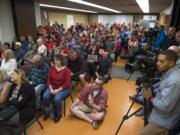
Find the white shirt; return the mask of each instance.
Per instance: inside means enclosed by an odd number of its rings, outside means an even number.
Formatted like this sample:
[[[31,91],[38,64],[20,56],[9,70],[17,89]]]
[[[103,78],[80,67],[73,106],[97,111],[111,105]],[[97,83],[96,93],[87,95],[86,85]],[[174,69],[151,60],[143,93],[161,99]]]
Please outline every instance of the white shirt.
[[[44,45],[42,45],[38,47],[38,54],[40,54],[44,56],[47,56],[47,47]]]
[[[16,59],[11,59],[6,62],[5,59],[2,59],[2,60],[1,64],[0,69],[6,70],[9,77],[10,77],[10,76],[13,71],[13,70],[17,68],[17,64]]]

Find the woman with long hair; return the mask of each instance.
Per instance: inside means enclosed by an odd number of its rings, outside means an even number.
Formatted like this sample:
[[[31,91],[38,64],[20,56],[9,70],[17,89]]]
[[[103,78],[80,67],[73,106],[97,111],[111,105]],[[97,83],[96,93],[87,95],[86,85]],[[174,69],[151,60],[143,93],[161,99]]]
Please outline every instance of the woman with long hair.
[[[22,69],[16,69],[12,72],[11,77],[11,79],[12,85],[11,85],[7,103],[7,106],[12,106],[18,109],[18,112],[10,118],[9,122],[14,124],[17,123],[22,122],[20,121],[30,120],[35,116],[36,110],[36,99],[35,92],[33,88],[29,83],[26,78],[25,73]]]

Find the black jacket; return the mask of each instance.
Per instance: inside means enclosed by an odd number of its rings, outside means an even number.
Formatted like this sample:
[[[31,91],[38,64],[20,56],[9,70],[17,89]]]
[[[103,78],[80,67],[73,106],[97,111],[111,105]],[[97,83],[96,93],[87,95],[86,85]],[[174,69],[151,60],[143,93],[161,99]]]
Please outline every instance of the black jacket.
[[[21,121],[25,120],[29,120],[33,118],[35,116],[36,110],[36,100],[35,91],[33,87],[28,83],[23,83],[25,84],[22,84],[17,95],[17,99],[13,100],[15,99],[11,100],[11,99],[13,92],[16,87],[16,85],[14,84],[12,84],[8,98],[8,105],[11,105],[17,107],[19,110],[19,120]]]

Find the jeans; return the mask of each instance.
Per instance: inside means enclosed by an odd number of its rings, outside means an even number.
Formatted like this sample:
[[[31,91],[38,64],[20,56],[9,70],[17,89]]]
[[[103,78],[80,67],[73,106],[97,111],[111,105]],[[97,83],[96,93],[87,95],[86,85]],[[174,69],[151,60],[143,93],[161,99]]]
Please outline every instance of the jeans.
[[[36,97],[36,108],[39,109],[41,105],[41,96],[47,88],[47,85],[45,84],[41,84],[37,85],[34,89],[35,89]]]
[[[60,91],[55,95],[53,95],[50,93],[50,89],[48,88],[47,88],[43,96],[43,102],[45,106],[45,113],[48,114],[49,114],[50,110],[51,99],[52,101],[53,99],[54,107],[54,117],[55,119],[59,117],[60,117],[61,113],[62,113],[61,110],[61,103],[72,91],[72,89],[71,88],[65,89],[64,89]]]

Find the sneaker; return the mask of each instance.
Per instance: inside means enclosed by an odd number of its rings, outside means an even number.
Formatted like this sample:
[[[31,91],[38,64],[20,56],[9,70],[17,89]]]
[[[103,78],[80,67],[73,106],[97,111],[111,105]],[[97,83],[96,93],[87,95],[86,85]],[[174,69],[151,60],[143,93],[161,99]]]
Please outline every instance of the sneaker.
[[[43,117],[43,121],[44,119],[46,121],[49,117],[48,113],[47,115],[46,113]]]
[[[97,121],[93,120],[92,122],[92,126],[95,130],[96,129],[98,128],[98,124]]]
[[[62,117],[62,115],[61,115],[58,117],[54,118],[54,123],[58,123]]]
[[[144,109],[142,109],[138,111],[135,115],[135,116],[139,117],[143,117],[144,115]]]

